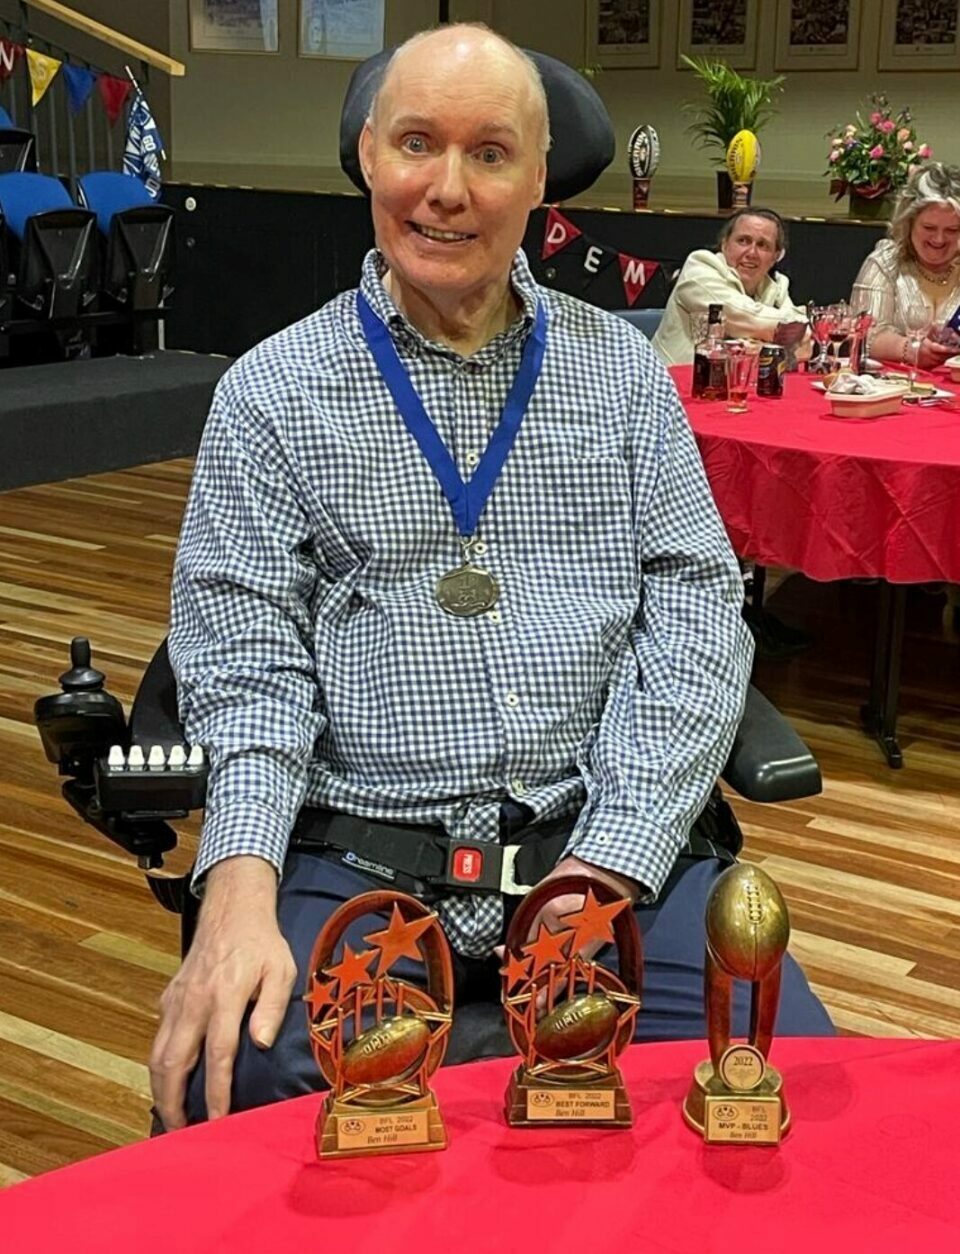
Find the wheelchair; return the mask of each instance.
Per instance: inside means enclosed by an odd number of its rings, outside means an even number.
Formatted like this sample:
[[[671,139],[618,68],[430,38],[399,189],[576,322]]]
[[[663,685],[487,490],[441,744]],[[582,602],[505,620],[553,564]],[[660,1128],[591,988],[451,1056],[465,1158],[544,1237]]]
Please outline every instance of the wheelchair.
[[[176,688],[165,642],[156,652],[142,680],[129,715],[105,686],[105,676],[93,666],[89,641],[79,636],[71,644],[70,667],[60,678],[61,691],[39,698],[34,715],[47,757],[65,778],[62,794],[82,819],[138,860],[160,905],[181,915],[183,949],[188,948],[197,908],[186,878],[168,878],[160,874],[165,856],[176,846],[177,836],[172,824],[204,806],[208,771],[201,748],[187,746],[177,711]],[[548,155],[546,201],[557,201],[585,191],[613,158],[614,140],[610,118],[595,91],[577,72],[544,54],[530,53],[541,72],[546,90],[554,143]],[[722,778],[743,798],[768,804],[817,794],[822,788],[819,769],[810,751],[776,709],[753,687]],[[391,49],[358,66],[350,82],[340,123],[341,166],[358,188],[366,191],[357,155],[357,142]],[[731,815],[720,820],[736,824]]]

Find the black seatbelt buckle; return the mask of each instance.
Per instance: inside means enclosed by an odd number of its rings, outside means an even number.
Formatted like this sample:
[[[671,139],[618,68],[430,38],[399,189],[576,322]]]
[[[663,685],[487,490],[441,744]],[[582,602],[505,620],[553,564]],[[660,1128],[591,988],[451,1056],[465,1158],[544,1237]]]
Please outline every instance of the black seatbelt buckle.
[[[520,846],[516,845],[502,847],[497,844],[450,839],[448,846],[444,880],[448,886],[455,889],[478,892],[497,892],[509,895],[524,895],[531,886],[517,884],[515,877],[515,859]]]

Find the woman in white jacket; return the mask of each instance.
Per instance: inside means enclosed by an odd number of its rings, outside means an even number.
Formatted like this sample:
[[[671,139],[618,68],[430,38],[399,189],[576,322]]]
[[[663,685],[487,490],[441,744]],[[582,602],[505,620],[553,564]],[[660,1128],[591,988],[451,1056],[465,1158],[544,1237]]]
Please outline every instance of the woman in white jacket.
[[[769,341],[797,343],[800,328],[780,331],[782,324],[806,322],[806,312],[790,301],[788,277],[771,271],[785,253],[785,231],[782,219],[772,210],[752,207],[737,211],[725,222],[718,243],[718,251],[703,249],[692,252],[682,267],[652,345],[666,365],[691,364],[694,353],[694,338],[698,322],[705,321],[710,304],[723,304],[725,334]]]

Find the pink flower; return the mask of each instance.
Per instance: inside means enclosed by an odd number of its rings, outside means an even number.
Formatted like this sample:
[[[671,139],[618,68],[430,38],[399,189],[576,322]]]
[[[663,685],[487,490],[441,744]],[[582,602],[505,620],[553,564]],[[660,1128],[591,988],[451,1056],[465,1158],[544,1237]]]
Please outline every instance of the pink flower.
[[[832,145],[834,148],[838,148],[842,147],[843,143],[843,139],[839,136],[835,136],[832,140]]]
[[[907,139],[902,145],[904,150],[908,152],[912,152],[914,148],[913,142]]]
[[[829,161],[833,163],[837,162],[840,158],[842,154],[839,149],[834,149],[829,155]]]
[[[895,128],[895,123],[889,119],[881,121],[878,125],[878,129],[885,134],[890,134]]]
[[[932,150],[929,145],[923,143],[918,150],[918,155],[923,159],[929,158],[932,154]]]
[[[878,159],[884,156],[884,149],[882,145],[878,144],[869,150],[869,156],[873,159]]]
[[[876,111],[870,114],[870,123],[877,127],[883,120],[883,116],[880,112]]]
[[[907,147],[910,140],[910,129],[906,127],[902,127],[897,133],[897,138],[900,143]],[[912,148],[912,142],[908,147]]]

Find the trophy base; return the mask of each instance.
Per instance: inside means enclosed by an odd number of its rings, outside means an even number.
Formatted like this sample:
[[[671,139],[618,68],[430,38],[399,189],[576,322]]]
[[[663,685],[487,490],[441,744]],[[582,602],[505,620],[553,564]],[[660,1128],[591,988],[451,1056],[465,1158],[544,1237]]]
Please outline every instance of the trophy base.
[[[633,1122],[632,1112],[619,1069],[615,1068],[609,1075],[580,1086],[566,1086],[530,1076],[522,1064],[511,1078],[505,1101],[505,1113],[508,1124],[517,1127],[532,1127],[550,1125],[613,1127],[631,1127]]]
[[[748,1092],[732,1089],[724,1083],[716,1073],[710,1060],[697,1064],[691,1086],[683,1105],[683,1117],[688,1126],[701,1134],[707,1143],[735,1145],[777,1145],[789,1130],[791,1118],[783,1093],[782,1075],[767,1063],[758,1086]]]
[[[349,1158],[388,1154],[436,1151],[446,1148],[446,1134],[435,1096],[432,1092],[395,1106],[378,1109],[337,1100],[329,1092],[317,1117],[316,1133],[317,1154],[320,1159]]]

